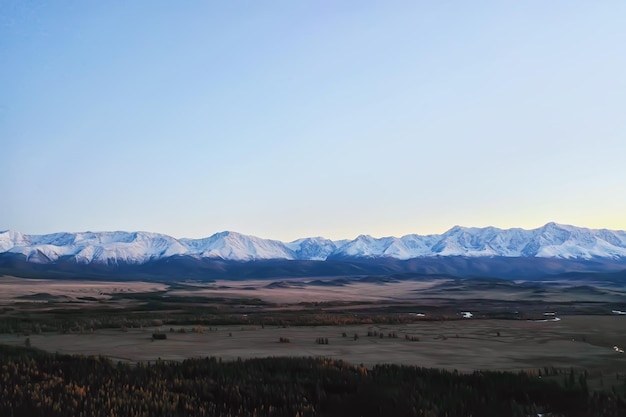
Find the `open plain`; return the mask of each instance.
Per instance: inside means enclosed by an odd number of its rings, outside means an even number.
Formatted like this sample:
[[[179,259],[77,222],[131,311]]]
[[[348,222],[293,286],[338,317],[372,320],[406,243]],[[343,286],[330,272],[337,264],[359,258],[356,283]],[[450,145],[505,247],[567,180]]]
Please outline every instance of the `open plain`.
[[[101,355],[125,362],[172,360],[211,356],[225,360],[283,356],[307,356],[340,359],[370,367],[382,363],[405,364],[469,372],[473,370],[536,370],[550,368],[586,370],[592,385],[609,385],[626,376],[626,315],[614,313],[626,310],[625,296],[621,288],[597,286],[478,279],[462,280],[446,278],[396,280],[368,277],[319,280],[193,282],[170,284],[142,282],[118,282],[38,280],[2,277],[0,295],[0,344],[30,345],[47,351],[74,354]],[[164,334],[165,340],[155,340],[154,334]]]
[[[344,359],[352,363],[370,366],[380,363],[406,364],[469,371],[476,369],[503,370],[540,368],[546,366],[612,370],[626,372],[626,355],[615,350],[613,346],[626,347],[626,317],[580,316],[566,316],[561,321],[483,320],[427,321],[398,325],[298,326],[287,327],[273,326],[243,326],[239,325],[208,327],[175,326],[168,329],[149,327],[138,329],[106,329],[74,334],[42,333],[28,336],[32,345],[47,351],[74,354],[101,355],[125,361],[134,361],[163,359],[180,360],[191,357],[215,356],[228,360],[243,358],[278,356],[318,356]],[[0,344],[24,344],[24,335],[0,334]],[[152,340],[154,332],[166,333],[166,340]],[[329,344],[315,343],[318,338],[327,339]],[[289,343],[279,343],[280,338],[288,339]]]

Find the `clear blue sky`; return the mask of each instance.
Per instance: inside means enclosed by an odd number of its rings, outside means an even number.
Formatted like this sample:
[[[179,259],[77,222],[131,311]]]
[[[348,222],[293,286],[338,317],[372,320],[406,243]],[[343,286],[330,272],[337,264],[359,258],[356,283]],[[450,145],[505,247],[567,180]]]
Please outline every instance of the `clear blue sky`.
[[[201,237],[225,230],[284,240],[317,235],[338,239],[367,234],[377,236],[440,233],[455,225],[535,228],[549,221],[596,228],[626,229],[626,3],[622,1],[336,1],[54,1],[1,0],[0,5],[0,228],[38,234],[60,231],[145,230],[181,237]]]

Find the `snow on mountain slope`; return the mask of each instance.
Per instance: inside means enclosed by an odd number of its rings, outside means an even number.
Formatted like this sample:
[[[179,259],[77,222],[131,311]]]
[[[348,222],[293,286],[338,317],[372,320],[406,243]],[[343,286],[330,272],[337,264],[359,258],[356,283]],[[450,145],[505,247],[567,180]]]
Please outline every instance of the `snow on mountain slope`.
[[[26,235],[10,232],[0,233],[0,241],[4,252],[8,252],[23,255],[29,260],[36,255],[36,262],[42,262],[42,255],[50,261],[55,261],[62,257],[74,257],[77,263],[115,263],[119,261],[127,263],[143,263],[151,259],[161,258],[186,253],[185,248],[174,238],[153,233],[139,232],[106,232],[94,233],[90,232],[80,233],[60,233],[44,235]]]
[[[303,238],[286,244],[286,247],[290,249],[295,255],[297,259],[320,260],[324,260],[337,249],[336,243],[330,240],[320,237],[314,237],[312,238]]]
[[[596,230],[552,223],[549,223],[540,229],[530,242],[533,250],[528,250],[523,254],[527,256],[550,257],[576,259],[590,259],[595,257],[612,258],[626,257],[626,232],[618,231]]]
[[[81,251],[72,253],[75,257],[77,262],[82,263],[98,262],[103,263],[144,263],[153,259],[159,259],[176,255],[182,255],[186,254],[186,248],[177,240],[169,236],[152,233],[140,232],[128,233],[120,232],[97,234],[93,233],[83,234],[78,234],[73,247],[81,247]]]
[[[385,249],[389,247],[394,238],[387,237],[378,239],[368,235],[360,235],[355,239],[347,243],[337,250],[333,255],[337,255],[349,257],[356,257],[369,258],[382,257]]]
[[[394,237],[387,237],[376,239],[367,235],[362,235],[351,241],[346,242],[337,249],[332,255],[335,256],[372,258],[387,257],[404,260],[424,256],[432,256],[431,248],[440,236],[436,235],[431,235],[423,236],[412,234],[400,238]]]
[[[30,244],[30,241],[21,233],[8,230],[0,233],[0,253],[5,252],[16,246],[26,246]]]
[[[218,258],[229,260],[244,261],[267,259],[296,259],[295,254],[283,243],[279,241],[264,239],[260,238],[227,231],[216,234],[208,238],[195,240],[191,239],[181,239],[180,242],[189,250],[188,254],[201,257]]]
[[[393,258],[403,260],[428,256],[505,257],[532,257],[574,259],[608,258],[613,259],[626,258],[626,232],[583,228],[553,223],[549,223],[534,230],[512,229],[455,227],[440,235],[407,235],[399,238],[393,237],[376,238],[366,235],[362,235],[353,240],[332,241],[321,237],[306,238],[287,243],[229,232],[222,232],[203,239],[177,239],[161,234],[142,232],[105,232],[59,233],[43,235],[27,235],[12,231],[0,231],[0,253],[21,254],[30,262],[45,263],[71,259],[78,263],[137,264],[178,255],[239,261],[276,259],[293,260],[324,260],[330,258]]]

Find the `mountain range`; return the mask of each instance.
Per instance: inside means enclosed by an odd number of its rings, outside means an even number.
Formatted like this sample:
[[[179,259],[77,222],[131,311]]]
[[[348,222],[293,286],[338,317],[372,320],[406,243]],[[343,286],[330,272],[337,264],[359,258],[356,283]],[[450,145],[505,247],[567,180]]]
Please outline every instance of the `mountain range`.
[[[176,239],[167,235],[143,232],[102,232],[58,233],[43,235],[27,235],[12,231],[0,232],[0,253],[21,254],[28,262],[49,263],[70,257],[78,264],[100,263],[109,264],[125,263],[134,265],[175,256],[187,256],[235,261],[247,261],[277,259],[290,260],[324,260],[336,258],[392,258],[402,260],[424,257],[442,256],[489,257],[534,257],[567,259],[626,258],[626,231],[599,230],[549,223],[544,226],[533,230],[513,229],[455,227],[440,235],[422,235],[412,234],[401,237],[375,238],[364,234],[352,240],[333,241],[321,237],[305,238],[286,243],[232,232],[222,232],[203,239]]]
[[[411,272],[432,268],[434,272],[450,272],[449,265],[473,265],[480,271],[490,272],[485,263],[509,264],[508,269],[523,269],[519,265],[543,265],[556,272],[620,270],[614,265],[626,265],[626,231],[584,228],[553,223],[549,223],[539,228],[530,230],[518,228],[502,229],[491,227],[480,228],[455,226],[443,234],[422,235],[412,234],[400,237],[375,238],[364,234],[352,240],[334,241],[320,237],[309,237],[286,243],[232,232],[222,232],[202,239],[178,239],[162,234],[143,232],[104,232],[58,233],[42,235],[28,235],[13,231],[0,232],[0,268],[31,268],[38,266],[61,266],[66,270],[117,268],[128,268],[151,265],[152,270],[175,269],[173,265],[184,265],[188,271],[199,265],[211,265],[226,273],[232,263],[256,264],[251,270],[260,271],[261,265],[279,265],[284,274],[289,275],[289,270],[302,271],[310,270],[313,275],[331,274],[341,264],[337,274],[359,271],[370,273],[375,264],[380,271],[403,272],[412,264]],[[554,268],[554,264],[576,266]],[[327,272],[314,273],[320,268]],[[451,270],[454,274],[461,266]],[[336,265],[328,270],[330,264]]]

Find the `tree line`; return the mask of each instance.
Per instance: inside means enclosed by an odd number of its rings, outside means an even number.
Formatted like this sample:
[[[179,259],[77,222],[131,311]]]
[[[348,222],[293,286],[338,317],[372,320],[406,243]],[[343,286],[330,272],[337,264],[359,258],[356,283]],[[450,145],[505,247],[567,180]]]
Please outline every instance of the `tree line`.
[[[369,369],[337,360],[305,358],[272,358],[225,362],[215,358],[191,359],[180,362],[115,363],[106,358],[52,354],[23,347],[0,346],[0,415],[9,417],[30,416],[146,416],[346,416],[535,416],[539,413],[552,416],[574,416],[597,417],[626,415],[626,400],[623,394],[615,392],[588,392],[584,373],[577,378],[567,378],[561,383],[540,378],[533,373],[481,372],[468,374],[407,366],[382,365]]]

